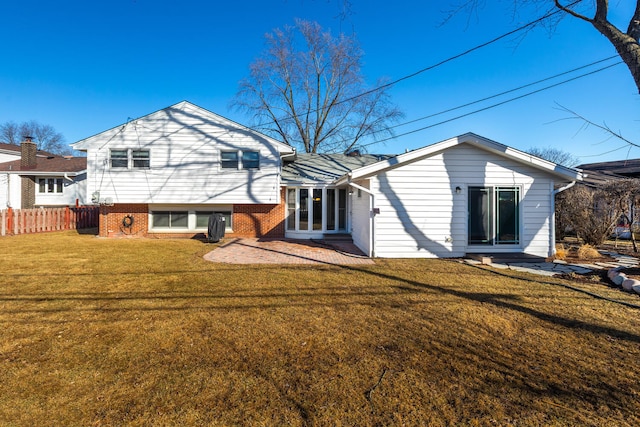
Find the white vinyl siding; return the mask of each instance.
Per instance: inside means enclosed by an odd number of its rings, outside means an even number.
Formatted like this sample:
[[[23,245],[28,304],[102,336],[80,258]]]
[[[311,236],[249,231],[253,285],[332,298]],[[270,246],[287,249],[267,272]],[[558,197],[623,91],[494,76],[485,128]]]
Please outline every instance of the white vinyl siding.
[[[98,191],[100,200],[110,199],[115,203],[187,204],[233,203],[254,204],[275,204],[280,202],[280,150],[282,145],[268,138],[244,128],[237,124],[187,103],[181,103],[141,118],[81,142],[87,153],[89,179],[87,193],[92,194]],[[237,170],[220,168],[222,152],[254,152],[259,154],[259,169]],[[133,161],[133,152],[149,151],[148,168],[110,168],[110,151],[128,149],[129,161]]]
[[[80,205],[85,205],[87,174],[82,174],[69,179],[62,177],[36,177],[36,183],[35,206],[73,206],[77,203]],[[16,175],[11,177],[12,182],[19,182],[21,178]],[[16,191],[12,189],[12,200]],[[17,195],[19,196],[20,192],[18,187]]]
[[[380,174],[372,178],[372,188],[376,195],[375,202],[381,213],[375,216],[375,252],[378,257],[460,257],[469,252],[498,252],[521,251],[540,256],[549,256],[549,243],[552,181],[548,174],[514,161],[465,144],[461,144],[427,157]],[[468,245],[468,190],[469,186],[482,187],[518,187],[520,192],[520,244],[486,247],[486,245]],[[456,186],[461,188],[460,195],[455,192]],[[359,217],[358,221],[365,221],[366,217]]]

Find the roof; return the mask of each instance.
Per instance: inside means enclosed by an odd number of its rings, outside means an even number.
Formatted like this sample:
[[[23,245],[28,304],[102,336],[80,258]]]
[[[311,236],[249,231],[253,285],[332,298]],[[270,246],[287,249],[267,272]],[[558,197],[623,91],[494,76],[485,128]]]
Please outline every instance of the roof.
[[[561,180],[570,181],[582,180],[582,174],[579,170],[556,164],[538,157],[515,149],[472,133],[467,133],[462,135],[418,149],[369,165],[354,170],[347,176],[341,177],[335,184],[341,184],[351,179],[367,178],[378,174],[432,155],[457,145],[468,144],[503,157],[548,173]]]
[[[84,157],[65,157],[52,155],[47,157],[36,156],[36,167],[23,170],[21,166],[21,160],[17,160],[0,163],[0,172],[22,174],[26,172],[30,175],[57,174],[62,174],[66,173],[72,175],[76,175],[85,171],[87,167],[87,159]]]
[[[76,142],[70,145],[76,150],[85,151],[94,143],[104,144],[105,140],[109,141],[121,132],[123,132],[130,123],[135,123],[140,120],[150,118],[155,115],[162,114],[175,120],[179,119],[189,118],[196,114],[201,117],[206,121],[233,127],[245,132],[251,133],[262,139],[267,141],[277,148],[280,153],[289,154],[295,152],[294,148],[284,143],[255,130],[222,116],[205,109],[185,100],[173,105],[129,121],[97,134]]]
[[[332,182],[353,170],[385,160],[391,157],[386,155],[373,155],[369,154],[353,156],[342,154],[328,154],[304,153],[302,154],[297,154],[295,161],[287,163],[282,167],[282,182],[286,184],[305,184],[328,183]]]
[[[627,177],[640,177],[640,159],[628,159],[630,160],[625,160],[584,164],[577,166],[578,169],[621,175]]]
[[[0,151],[10,152],[14,152],[19,156],[21,153],[21,147],[20,145],[5,143],[0,143]],[[41,150],[37,150],[36,156],[42,157],[57,156],[57,155],[52,153]]]

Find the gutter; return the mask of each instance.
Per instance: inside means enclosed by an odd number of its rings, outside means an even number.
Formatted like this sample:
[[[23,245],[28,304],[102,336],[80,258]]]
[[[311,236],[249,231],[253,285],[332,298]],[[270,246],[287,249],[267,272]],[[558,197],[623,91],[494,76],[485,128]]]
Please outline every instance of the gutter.
[[[375,255],[375,214],[374,210],[375,204],[375,197],[374,193],[367,189],[355,183],[351,182],[351,173],[348,173],[348,180],[347,184],[352,187],[362,191],[366,193],[370,196],[370,204],[369,208],[370,216],[369,227],[370,225],[369,240],[369,252],[368,256],[374,259]]]

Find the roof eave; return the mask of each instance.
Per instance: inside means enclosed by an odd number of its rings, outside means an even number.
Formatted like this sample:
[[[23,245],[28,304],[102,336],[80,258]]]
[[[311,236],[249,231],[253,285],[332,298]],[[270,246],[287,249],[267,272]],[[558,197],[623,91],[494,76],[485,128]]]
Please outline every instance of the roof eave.
[[[393,157],[355,170],[336,180],[336,186],[351,180],[364,179],[382,172],[419,159],[461,144],[467,143],[503,157],[509,158],[537,169],[542,170],[564,180],[577,181],[582,180],[582,172],[576,169],[565,167],[504,145],[472,133],[468,133]]]

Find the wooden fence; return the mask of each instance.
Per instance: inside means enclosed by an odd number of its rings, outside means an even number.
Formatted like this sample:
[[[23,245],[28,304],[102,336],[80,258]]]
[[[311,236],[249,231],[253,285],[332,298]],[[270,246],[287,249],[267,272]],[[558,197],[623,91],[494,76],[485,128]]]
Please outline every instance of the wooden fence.
[[[61,208],[12,209],[11,208],[0,211],[0,236],[68,230],[91,228],[98,226],[99,216],[99,207],[63,207]]]

